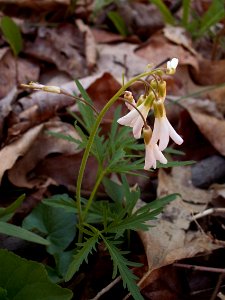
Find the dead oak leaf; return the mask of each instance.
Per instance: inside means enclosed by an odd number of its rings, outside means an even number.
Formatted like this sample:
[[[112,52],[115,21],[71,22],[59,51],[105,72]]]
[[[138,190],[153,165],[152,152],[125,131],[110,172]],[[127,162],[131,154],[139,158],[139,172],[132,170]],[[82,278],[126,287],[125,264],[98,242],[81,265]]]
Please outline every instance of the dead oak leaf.
[[[14,164],[19,157],[24,155],[28,150],[30,147],[34,142],[41,131],[43,127],[43,125],[41,124],[31,129],[24,134],[24,135],[14,142],[4,147],[0,152],[0,182],[6,170],[9,170]]]
[[[172,263],[177,260],[189,257],[192,257],[199,253],[207,253],[218,247],[210,241],[210,238],[198,231],[192,231],[188,230],[192,219],[191,217],[193,212],[203,211],[208,203],[211,199],[210,193],[193,187],[190,180],[190,168],[179,167],[173,169],[172,175],[167,175],[161,168],[159,171],[159,175],[158,198],[173,193],[181,193],[181,199],[177,199],[166,206],[162,214],[157,219],[146,222],[152,227],[147,231],[138,232],[141,238],[144,246],[148,262],[149,270],[148,274],[144,277],[142,281],[146,279],[146,278],[153,270]]]

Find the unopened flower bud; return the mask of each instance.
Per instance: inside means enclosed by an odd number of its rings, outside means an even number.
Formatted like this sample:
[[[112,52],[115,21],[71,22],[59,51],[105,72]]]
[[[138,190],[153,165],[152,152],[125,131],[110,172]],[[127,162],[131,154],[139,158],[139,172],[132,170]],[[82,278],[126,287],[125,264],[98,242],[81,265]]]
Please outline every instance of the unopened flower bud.
[[[59,87],[55,86],[46,86],[35,82],[31,82],[28,84],[21,84],[22,87],[28,88],[36,90],[41,90],[49,92],[54,93],[60,94],[61,93],[61,89]]]
[[[132,93],[133,92],[127,91],[125,91],[124,94],[124,98],[130,102],[131,103],[133,103],[134,99]]]
[[[166,81],[163,80],[159,82],[158,85],[158,89],[159,97],[163,98],[164,100],[166,96]]]
[[[152,130],[149,125],[146,129],[144,126],[143,131],[143,135],[145,144],[148,145],[151,139],[152,135]]]
[[[155,95],[152,90],[151,92],[150,90],[150,92],[146,98],[145,101],[145,105],[146,107],[150,107],[150,109],[152,105],[154,100],[155,100]]]
[[[173,58],[173,59],[167,62],[167,67],[166,74],[169,74],[170,75],[175,73],[177,65],[178,65],[179,60],[177,58]]]

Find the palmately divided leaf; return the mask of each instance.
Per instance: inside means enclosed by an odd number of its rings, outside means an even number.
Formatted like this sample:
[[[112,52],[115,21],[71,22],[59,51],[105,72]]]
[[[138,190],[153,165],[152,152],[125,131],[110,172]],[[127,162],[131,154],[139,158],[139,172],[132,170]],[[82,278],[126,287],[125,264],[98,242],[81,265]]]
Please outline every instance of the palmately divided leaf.
[[[114,270],[113,271],[113,278],[115,278],[118,269],[122,278],[124,287],[127,287],[129,291],[132,295],[135,300],[144,300],[144,299],[140,293],[139,289],[135,281],[137,278],[130,270],[127,266],[137,266],[137,264],[129,261],[122,255],[120,250],[116,247],[114,241],[110,241],[110,240],[103,237],[102,237],[105,244],[110,254],[111,258],[113,261]]]
[[[88,255],[92,253],[93,250],[96,250],[96,248],[95,248],[98,241],[98,236],[97,234],[87,239],[84,243],[80,244],[81,248],[78,250],[77,254],[74,255],[73,260],[70,265],[66,275],[65,278],[66,281],[70,280],[73,276],[79,269],[82,263],[85,261],[87,262],[88,258]]]

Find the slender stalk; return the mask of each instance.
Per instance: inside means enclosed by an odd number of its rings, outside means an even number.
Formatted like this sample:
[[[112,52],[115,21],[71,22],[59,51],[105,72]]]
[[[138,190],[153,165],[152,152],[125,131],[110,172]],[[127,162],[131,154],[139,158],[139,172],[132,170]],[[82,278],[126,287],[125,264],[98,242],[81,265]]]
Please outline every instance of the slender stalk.
[[[84,221],[88,212],[88,210],[89,210],[95,195],[99,186],[107,171],[105,170],[103,171],[102,171],[98,177],[98,178],[94,186],[91,194],[85,207],[85,209],[82,215]]]
[[[150,75],[158,71],[156,68],[155,70],[146,72],[139,75],[135,77],[129,81],[123,86],[120,89],[106,104],[98,115],[95,122],[91,133],[84,152],[81,163],[78,175],[76,193],[76,198],[78,211],[79,221],[80,228],[82,228],[83,218],[82,214],[81,199],[81,187],[86,166],[90,151],[94,141],[94,139],[100,124],[105,114],[108,110],[116,101],[127,88],[134,82],[138,80],[143,77]],[[93,198],[93,196],[89,202],[89,205],[87,209],[85,209],[85,215],[87,214],[88,210],[91,205]],[[82,237],[80,233],[79,236],[79,242],[81,242]]]

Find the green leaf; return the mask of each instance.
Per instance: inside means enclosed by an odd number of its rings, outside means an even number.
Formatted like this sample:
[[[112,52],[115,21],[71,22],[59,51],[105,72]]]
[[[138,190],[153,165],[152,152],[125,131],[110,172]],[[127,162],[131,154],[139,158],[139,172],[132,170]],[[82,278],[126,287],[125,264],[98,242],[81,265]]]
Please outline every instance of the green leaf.
[[[203,35],[209,28],[217,23],[225,17],[225,11],[224,0],[213,0],[210,6],[207,11],[203,16],[200,21],[200,28],[197,34],[198,37]]]
[[[97,13],[101,10],[106,6],[114,2],[116,0],[95,0],[94,3],[93,13],[95,14]]]
[[[0,264],[1,268],[0,277],[0,284],[1,288],[0,293],[0,299],[11,300],[38,300],[42,299],[47,300],[70,300],[72,297],[72,293],[69,289],[64,289],[51,282],[50,281],[47,275],[47,273],[43,265],[39,263],[26,260],[6,250],[0,249]],[[6,296],[3,299],[2,294]]]
[[[88,131],[90,132],[90,130],[91,130],[95,120],[95,118],[93,110],[87,105],[83,103],[79,102],[78,103],[79,109],[86,126]],[[87,92],[85,90],[79,81],[75,79],[75,82],[81,94],[85,101],[91,104],[93,104],[93,103]]]
[[[98,241],[98,236],[96,233],[95,235],[89,238],[83,243],[78,246],[82,246],[81,247],[75,255],[74,254],[73,260],[70,265],[66,275],[65,278],[66,281],[69,281],[73,276],[79,269],[82,263],[85,261],[87,262],[88,255],[92,253],[93,250],[96,250],[96,248],[95,248]]]
[[[25,229],[15,225],[3,222],[0,221],[0,233],[15,237],[32,242],[48,246],[50,244],[49,241]]]
[[[183,12],[182,19],[182,24],[185,28],[187,26],[190,12],[190,6],[191,0],[183,0],[182,3],[182,8]]]
[[[191,165],[196,163],[196,161],[170,161],[172,162],[168,162],[167,164],[162,164],[158,162],[157,163],[157,168],[166,168],[180,166],[184,166]]]
[[[23,43],[21,33],[19,28],[16,24],[11,18],[7,16],[3,16],[1,20],[1,24],[0,24],[3,34],[10,46],[13,51],[14,55],[17,56],[21,51],[23,47]]]
[[[163,17],[165,22],[173,25],[175,22],[175,20],[169,9],[167,7],[163,2],[162,0],[148,0],[152,3],[155,4],[161,13]]]
[[[103,180],[103,184],[106,192],[112,200],[116,203],[122,203],[122,201],[124,194],[123,190],[123,186],[113,181],[106,177]]]
[[[0,208],[0,220],[3,221],[8,221],[13,215],[17,208],[19,208],[25,198],[25,194],[22,195],[15,200],[12,204],[5,208]]]
[[[128,35],[128,30],[126,24],[121,16],[115,11],[109,11],[111,12],[107,12],[109,13],[107,14],[109,18],[113,23],[116,28],[121,35],[125,37]]]
[[[162,209],[168,204],[173,201],[178,197],[180,196],[180,194],[174,193],[161,198],[157,198],[157,199],[139,208],[139,209],[135,212],[139,214],[146,211],[147,210],[151,210]]]
[[[46,237],[46,238],[51,244],[47,247],[47,251],[51,254],[53,254],[61,252],[68,247],[74,238],[76,233],[76,218],[74,213],[65,211],[64,209],[57,208],[48,206],[42,203],[40,203],[31,213],[31,214],[26,217],[23,222],[23,227],[30,230],[36,230]]]
[[[124,287],[127,287],[129,291],[132,295],[135,300],[144,300],[144,299],[140,293],[139,289],[135,281],[137,278],[130,270],[127,266],[137,266],[137,264],[129,261],[122,255],[122,253],[115,245],[116,242],[111,241],[102,236],[104,242],[106,246],[109,251],[111,258],[113,261],[114,269],[113,274],[113,278],[115,278],[118,269],[122,278]]]
[[[76,202],[66,194],[58,194],[60,195],[55,195],[49,198],[45,198],[42,202],[42,203],[47,205],[50,206],[57,208],[62,208],[68,212],[77,213]]]

